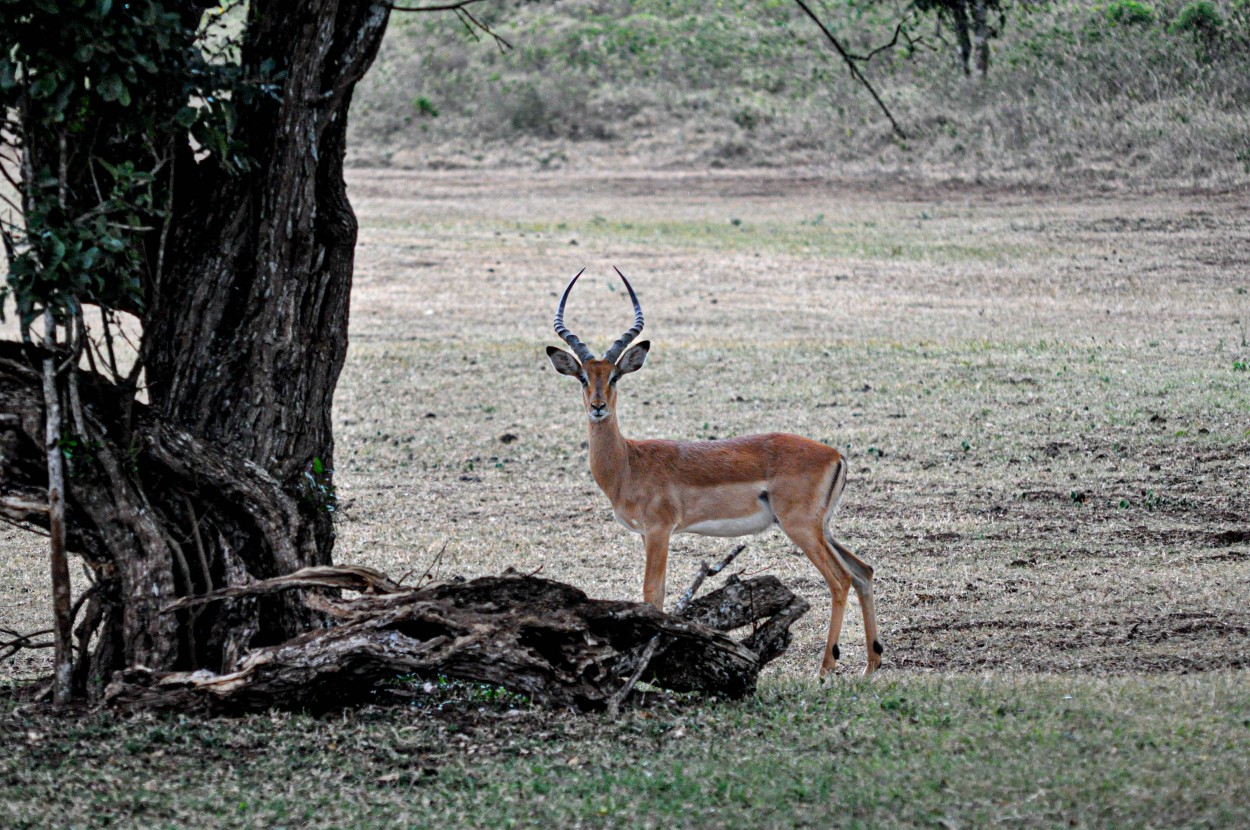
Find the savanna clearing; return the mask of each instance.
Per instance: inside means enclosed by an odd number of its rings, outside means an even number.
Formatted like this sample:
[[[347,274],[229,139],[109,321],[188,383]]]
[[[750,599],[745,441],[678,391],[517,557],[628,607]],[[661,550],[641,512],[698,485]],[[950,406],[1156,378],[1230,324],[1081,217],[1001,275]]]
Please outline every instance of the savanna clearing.
[[[628,437],[713,438],[767,431],[797,432],[843,449],[852,471],[834,534],[874,565],[885,655],[881,674],[863,683],[864,643],[855,600],[848,609],[839,679],[826,690],[814,683],[830,602],[823,580],[778,530],[751,539],[739,566],[775,574],[814,604],[788,653],[769,670],[759,700],[722,708],[668,704],[609,722],[542,713],[484,692],[436,690],[417,711],[369,711],[315,721],[299,715],[194,725],[168,720],[23,721],[0,699],[0,823],[13,826],[123,824],[362,826],[399,820],[480,826],[808,826],[836,812],[849,824],[1233,826],[1250,795],[1250,523],[1250,206],[1242,193],[1105,194],[845,182],[791,171],[613,174],[354,171],[349,181],[362,226],[352,313],[352,346],[337,398],[338,561],[402,573],[477,576],[512,568],[574,583],[596,597],[639,598],[643,557],[640,540],[619,525],[588,474],[578,384],[553,373],[544,355],[558,292],[578,268],[589,266],[565,320],[597,352],[630,324],[629,304],[610,268],[617,264],[638,288],[653,346],[646,369],[621,381],[620,425]],[[0,627],[46,628],[48,574],[40,539],[0,527]],[[668,571],[670,599],[731,541],[676,536]],[[0,664],[0,679],[26,679],[49,669],[43,652]],[[74,788],[59,786],[72,759]]]

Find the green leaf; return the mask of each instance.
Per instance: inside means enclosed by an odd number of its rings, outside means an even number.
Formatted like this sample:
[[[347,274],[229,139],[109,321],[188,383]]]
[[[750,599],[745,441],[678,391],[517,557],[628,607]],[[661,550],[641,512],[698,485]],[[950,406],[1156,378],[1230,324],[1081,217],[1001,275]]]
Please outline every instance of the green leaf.
[[[321,475],[324,471],[324,466],[322,460],[318,457],[314,457],[312,461],[312,469],[315,475]]]
[[[55,91],[57,84],[57,80],[55,76],[51,75],[40,75],[31,85],[30,90],[31,98],[40,99],[48,97]]]
[[[106,17],[111,9],[112,4],[112,0],[97,0],[96,11],[98,17],[102,18]]]
[[[63,240],[59,238],[53,238],[51,245],[51,256],[50,260],[46,265],[46,269],[50,271],[54,269],[64,260],[66,252],[66,246]]]
[[[101,98],[106,101],[117,101],[124,89],[121,78],[116,73],[109,73],[102,78],[98,84],[97,89]]]
[[[224,125],[224,128],[227,134],[233,134],[237,125],[237,114],[235,108],[231,102],[223,99],[219,104],[220,110]]]
[[[188,106],[184,106],[176,113],[175,118],[176,123],[185,128],[190,128],[195,122],[198,116],[197,110]]]

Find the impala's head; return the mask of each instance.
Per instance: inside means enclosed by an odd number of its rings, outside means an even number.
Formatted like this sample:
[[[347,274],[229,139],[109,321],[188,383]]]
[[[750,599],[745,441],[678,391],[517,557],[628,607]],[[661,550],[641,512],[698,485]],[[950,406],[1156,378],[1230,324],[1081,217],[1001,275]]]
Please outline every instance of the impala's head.
[[[556,347],[548,347],[547,354],[557,372],[576,378],[581,382],[583,402],[591,422],[600,422],[609,418],[615,412],[616,382],[621,376],[638,370],[644,365],[649,347],[649,341],[644,341],[625,352],[626,348],[643,329],[643,314],[635,293],[628,281],[617,269],[626,287],[635,310],[635,324],[611,346],[601,359],[597,359],[589,349],[563,325],[564,308],[572,288],[582,272],[574,276],[563,293],[555,317],[555,331],[572,349],[576,357]]]

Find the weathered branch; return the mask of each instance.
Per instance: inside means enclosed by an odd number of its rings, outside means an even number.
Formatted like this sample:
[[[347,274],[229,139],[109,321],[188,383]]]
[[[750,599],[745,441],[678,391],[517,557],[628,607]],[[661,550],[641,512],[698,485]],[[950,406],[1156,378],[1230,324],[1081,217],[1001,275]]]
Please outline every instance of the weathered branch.
[[[794,0],[800,9],[815,23],[847,66],[853,78],[859,82],[869,93],[890,122],[895,133],[902,139],[908,138],[890,111],[871,84],[863,74],[856,63],[856,58],[847,51],[832,33],[803,0]]]
[[[513,48],[512,44],[472,14],[467,7],[483,0],[458,0],[460,1],[424,6],[406,6],[392,5],[390,10],[401,12],[432,12],[451,11],[455,13],[471,36],[476,40],[480,40],[475,28],[493,39],[501,53]]]
[[[352,590],[368,594],[393,594],[404,590],[400,585],[374,569],[357,566],[315,566],[301,569],[291,574],[237,586],[232,586],[201,595],[185,597],[164,607],[161,614],[214,601],[267,594],[299,588],[319,588]]]
[[[46,519],[49,512],[47,503],[18,497],[6,496],[8,497],[0,497],[0,514],[14,521],[23,522],[28,522],[38,519]]]
[[[678,616],[683,615],[706,578],[720,573],[740,555],[746,548],[746,544],[739,544],[719,563],[715,566],[709,567],[706,563],[702,563],[700,570],[693,582],[680,597],[674,608],[673,613]]]
[[[721,631],[730,631],[749,625],[758,626],[741,642],[757,654],[762,666],[779,657],[791,643],[792,635],[789,627],[810,608],[809,603],[789,590],[776,577],[767,576],[743,580],[734,575],[720,589],[693,601],[686,612],[686,617]]]

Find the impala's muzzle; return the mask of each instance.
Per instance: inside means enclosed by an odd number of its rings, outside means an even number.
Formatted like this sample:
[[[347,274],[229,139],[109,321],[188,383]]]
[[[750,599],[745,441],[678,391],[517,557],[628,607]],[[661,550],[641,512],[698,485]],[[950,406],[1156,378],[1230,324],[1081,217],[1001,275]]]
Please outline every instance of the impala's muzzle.
[[[588,405],[589,407],[589,417],[594,421],[601,421],[608,417],[607,401],[590,401]]]

